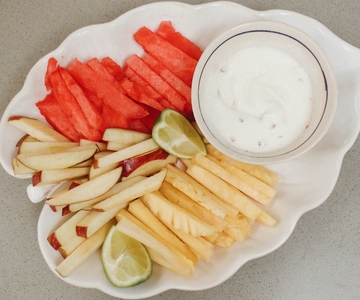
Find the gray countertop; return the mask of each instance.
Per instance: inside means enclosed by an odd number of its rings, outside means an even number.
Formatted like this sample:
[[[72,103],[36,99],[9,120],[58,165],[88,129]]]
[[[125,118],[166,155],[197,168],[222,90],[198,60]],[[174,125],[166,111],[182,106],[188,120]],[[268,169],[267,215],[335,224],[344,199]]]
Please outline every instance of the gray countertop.
[[[233,276],[222,284],[209,290],[191,292],[170,290],[151,299],[329,299],[360,299],[360,211],[358,207],[360,190],[360,140],[358,139],[345,157],[339,178],[334,190],[325,203],[302,216],[290,238],[279,249],[264,257],[248,262]],[[2,113],[10,101],[21,88],[29,70],[40,58],[57,47],[71,32],[86,25],[107,22],[133,8],[153,1],[131,1],[65,0],[61,1],[19,0],[0,0],[0,112]],[[71,286],[57,278],[47,266],[40,252],[37,240],[37,221],[43,204],[34,204],[29,201],[26,194],[27,181],[15,179],[8,175],[0,167],[0,186],[1,202],[0,219],[1,229],[0,234],[1,256],[0,299],[112,299],[99,291]],[[244,0],[236,2],[255,10],[281,9],[294,11],[317,19],[342,39],[356,47],[360,47],[360,0],[320,0],[316,1],[304,0]],[[192,4],[201,4],[209,1],[183,1]]]

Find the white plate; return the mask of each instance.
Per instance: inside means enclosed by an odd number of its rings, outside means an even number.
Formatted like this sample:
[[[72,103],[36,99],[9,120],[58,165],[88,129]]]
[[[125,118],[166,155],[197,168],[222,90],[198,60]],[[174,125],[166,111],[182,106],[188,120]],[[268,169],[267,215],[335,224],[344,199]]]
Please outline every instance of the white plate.
[[[275,250],[288,239],[301,215],[323,203],[332,191],[337,180],[343,157],[355,141],[359,131],[360,91],[360,50],[344,42],[315,20],[292,12],[276,10],[260,12],[252,10],[231,2],[217,2],[196,6],[173,2],[161,2],[140,7],[125,14],[109,23],[82,28],[69,36],[58,48],[41,59],[31,70],[22,89],[10,103],[3,116],[0,126],[0,161],[6,171],[12,175],[11,158],[15,152],[15,143],[23,134],[6,123],[9,116],[19,114],[41,118],[34,104],[46,94],[43,84],[43,78],[48,58],[54,55],[64,67],[75,57],[85,60],[95,56],[100,58],[108,55],[121,64],[131,53],[143,54],[141,48],[133,42],[132,35],[138,28],[145,25],[154,30],[162,20],[171,20],[176,28],[203,48],[213,39],[224,31],[242,23],[255,20],[272,20],[289,24],[302,30],[316,40],[328,57],[335,72],[339,91],[338,107],[332,126],[320,143],[309,152],[292,161],[268,167],[280,174],[281,178],[276,199],[266,210],[279,221],[275,228],[267,228],[255,225],[244,243],[236,244],[227,250],[217,249],[211,262],[202,262],[197,266],[195,275],[191,278],[182,278],[163,269],[155,267],[153,276],[146,282],[133,288],[121,289],[113,287],[107,280],[103,272],[98,253],[96,253],[64,281],[70,284],[82,287],[95,288],[115,297],[136,299],[149,297],[170,289],[191,290],[207,289],[216,286],[230,277],[247,261],[263,256]],[[40,216],[38,226],[38,236],[41,251],[50,268],[58,276],[54,269],[62,258],[47,244],[46,237],[55,228],[61,217],[45,206]]]

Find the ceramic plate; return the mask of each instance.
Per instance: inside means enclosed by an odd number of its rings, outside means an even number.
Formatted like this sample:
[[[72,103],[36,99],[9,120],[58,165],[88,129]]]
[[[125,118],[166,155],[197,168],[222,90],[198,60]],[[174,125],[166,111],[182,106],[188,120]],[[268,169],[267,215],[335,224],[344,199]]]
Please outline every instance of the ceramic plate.
[[[339,99],[336,114],[329,131],[316,147],[307,153],[289,162],[268,166],[282,176],[275,201],[266,210],[279,221],[275,228],[254,225],[246,241],[236,244],[229,249],[216,249],[214,256],[209,262],[202,262],[197,266],[195,275],[191,278],[182,278],[159,267],[154,267],[154,273],[148,281],[135,287],[124,289],[115,288],[107,281],[97,252],[64,281],[70,284],[82,287],[99,289],[105,293],[120,298],[136,299],[149,297],[170,289],[191,290],[207,289],[218,285],[230,277],[247,261],[263,256],[275,250],[287,240],[300,217],[306,212],[318,206],[325,201],[333,189],[338,177],[343,157],[355,141],[360,127],[359,111],[360,87],[360,51],[340,39],[321,24],[310,18],[291,12],[278,10],[268,11],[255,11],[231,2],[217,2],[196,6],[173,2],[161,2],[140,7],[122,15],[112,22],[83,28],[70,35],[58,48],[41,59],[31,70],[22,89],[11,102],[4,113],[0,126],[0,160],[5,170],[12,176],[11,158],[15,153],[15,145],[22,133],[6,123],[9,116],[22,114],[42,119],[34,104],[46,94],[43,81],[47,61],[50,56],[56,57],[61,65],[66,66],[74,57],[84,60],[94,57],[110,56],[120,64],[132,53],[142,54],[142,49],[132,40],[132,34],[143,25],[155,30],[162,20],[171,20],[178,30],[204,48],[216,37],[223,32],[237,25],[254,20],[270,20],[286,23],[302,30],[318,42],[330,61],[335,72],[339,93]],[[46,238],[59,222],[61,217],[45,206],[40,216],[38,226],[38,237],[42,253],[51,270],[58,276],[54,269],[62,258],[47,243]]]

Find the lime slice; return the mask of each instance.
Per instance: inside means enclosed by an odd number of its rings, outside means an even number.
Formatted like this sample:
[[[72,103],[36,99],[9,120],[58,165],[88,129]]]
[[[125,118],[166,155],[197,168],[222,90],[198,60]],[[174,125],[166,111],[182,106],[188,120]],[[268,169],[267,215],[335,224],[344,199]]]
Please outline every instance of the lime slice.
[[[152,275],[152,262],[148,253],[144,245],[132,238],[117,230],[114,225],[109,231],[102,247],[102,262],[107,277],[112,284],[117,287],[131,287],[147,280]]]
[[[206,154],[206,148],[202,139],[196,130],[184,116],[178,112],[172,109],[164,109],[161,113],[154,125],[152,132],[152,137],[157,144],[165,151],[177,157],[187,159],[192,158],[195,154],[200,153]]]

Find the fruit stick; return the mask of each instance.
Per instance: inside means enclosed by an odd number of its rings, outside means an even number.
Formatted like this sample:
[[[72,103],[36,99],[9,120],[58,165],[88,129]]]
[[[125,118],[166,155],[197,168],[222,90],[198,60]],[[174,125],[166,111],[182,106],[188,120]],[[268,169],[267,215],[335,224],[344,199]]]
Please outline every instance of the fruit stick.
[[[124,70],[124,72],[127,78],[133,82],[134,82],[142,87],[147,94],[158,102],[164,107],[176,109],[168,100],[162,96],[148,83],[141,77],[130,68],[125,65]]]
[[[185,209],[198,217],[212,226],[213,226],[216,232],[222,232],[226,228],[227,222],[223,219],[217,216],[210,211],[199,204],[182,192],[166,181],[165,180],[160,188],[160,192],[162,192],[167,199]]]
[[[171,227],[179,230],[185,233],[189,233],[193,236],[205,236],[210,235],[214,232],[214,228],[206,222],[179,206],[169,201],[161,192],[154,192],[148,193],[141,197],[141,199],[146,206],[150,209],[152,213],[168,227]]]
[[[49,78],[52,73],[57,70],[58,66],[58,62],[57,61],[54,57],[50,57],[48,61],[47,68],[45,75],[44,82],[45,86],[48,91],[51,90],[52,86]]]
[[[156,33],[163,38],[196,60],[200,60],[199,59],[202,54],[202,50],[195,44],[179,32],[175,30],[171,21],[162,21],[160,24]]]
[[[135,41],[141,45],[147,53],[149,53],[152,55],[162,63],[169,69],[173,71],[176,75],[188,85],[191,86],[193,74],[197,63],[197,61],[167,41],[162,38],[146,27],[141,27],[134,35]]]
[[[100,76],[98,74],[85,64],[84,64],[77,59],[74,59],[68,68],[68,71],[81,86],[97,96],[98,98],[102,99],[105,104],[110,107],[120,115],[124,116],[128,120],[141,118],[147,115],[149,113],[142,107],[137,104],[123,93],[119,92],[119,89]]]
[[[83,89],[84,94],[85,94],[89,101],[91,101],[98,109],[101,112],[103,104],[102,98],[101,100],[98,96],[97,96],[86,89]]]
[[[151,230],[147,226],[125,210],[122,210],[117,216],[118,224],[117,222],[116,229],[134,238],[146,246],[150,254],[151,259],[163,266],[168,268],[177,273],[185,277],[188,277],[194,274],[194,265],[193,261],[185,256],[185,255],[175,248],[163,242],[163,239],[155,232]]]
[[[80,185],[65,192],[51,199],[46,201],[45,203],[51,205],[65,205],[69,204],[83,201],[95,198],[105,193],[113,187],[118,181],[120,177],[122,168],[118,168],[106,173],[101,175]]]
[[[130,81],[127,77],[123,76],[120,80],[115,80],[117,79],[111,74],[115,72],[112,70],[108,70],[106,65],[102,64],[97,58],[89,59],[86,64],[96,72],[100,76],[118,88],[122,92],[132,99],[136,101],[147,105],[161,111],[165,108],[160,105],[157,101],[151,98],[142,88],[142,87],[134,82]],[[117,76],[117,74],[114,75]]]
[[[214,247],[211,243],[207,242],[204,238],[200,237],[196,237],[190,234],[185,233],[171,226],[170,230],[189,246],[192,251],[197,255],[198,259],[209,261],[213,255],[213,251]]]
[[[123,90],[118,83],[118,82],[107,69],[96,57],[94,57],[86,62],[86,65],[91,68],[94,72],[104,80],[105,80],[112,84],[122,92],[123,92]]]
[[[115,79],[115,80],[119,81],[126,76],[121,66],[114,61],[114,60],[107,56],[107,57],[102,58],[101,63]]]
[[[245,171],[246,172],[262,181],[270,186],[274,186],[278,183],[279,179],[279,175],[264,166],[251,164],[235,160],[227,156],[216,149],[212,145],[208,144],[207,149],[208,153],[215,157],[221,161],[225,161],[230,164]]]
[[[181,191],[189,197],[205,208],[209,210],[217,216],[224,219],[226,215],[226,211],[223,206],[220,205],[218,201],[215,200],[216,196],[203,186],[187,174],[175,166],[169,165],[167,167],[168,171],[165,180]]]
[[[21,116],[13,116],[8,119],[8,122],[24,132],[30,136],[40,141],[47,142],[67,142],[70,140],[49,126],[37,119]]]
[[[156,160],[165,160],[169,155],[169,154],[160,148],[159,148],[155,150],[144,154],[144,155],[135,156],[130,158],[124,159],[124,160],[120,162],[120,166],[124,167],[123,168],[123,172],[122,175],[123,177],[127,177],[138,168],[147,163]]]
[[[107,234],[110,229],[114,224],[114,220],[112,219],[89,238],[83,242],[65,259],[56,267],[56,271],[63,277],[67,277],[79,266],[87,259],[98,249],[100,248]]]
[[[260,214],[262,210],[249,198],[230,184],[223,180],[218,177],[211,172],[193,163],[186,171],[187,173],[216,195],[225,201],[238,208],[240,212],[249,218],[249,219],[254,221]]]
[[[127,144],[129,146],[130,146],[148,139],[152,136],[150,134],[146,134],[135,131],[117,128],[107,128],[103,134],[102,140],[106,141],[110,141]]]
[[[84,218],[79,222],[76,225],[76,234],[81,237],[89,238],[91,236],[99,229],[110,220],[115,217],[115,216],[121,209],[125,208],[128,204],[129,203],[122,203],[120,205],[108,210],[105,212],[92,211]]]
[[[59,182],[83,177],[88,175],[91,168],[87,167],[82,167],[84,168],[69,168],[53,170],[43,170],[38,172],[32,176],[32,184],[33,186],[50,184]]]
[[[102,132],[107,128],[122,128],[127,129],[129,126],[129,121],[122,115],[113,109],[113,106],[103,103],[101,113],[103,117],[103,122],[101,130]]]
[[[101,139],[101,133],[96,129],[90,125],[86,117],[79,104],[74,97],[67,87],[65,82],[60,74],[59,69],[51,74],[50,81],[52,85],[52,89],[54,97],[79,134],[81,138],[85,138],[87,139],[96,141]]]
[[[180,79],[176,76],[175,77],[174,73],[167,68],[160,62],[153,57],[152,55],[148,54],[142,58],[145,63],[151,67],[151,69],[161,77],[170,85],[181,95],[187,100],[190,105],[191,103],[191,88]]]
[[[18,175],[19,174],[29,174],[31,175],[37,172],[37,171],[30,168],[21,163],[15,156],[13,159],[12,157],[12,166],[14,173],[14,174]]]
[[[272,187],[268,185],[240,169],[224,161],[220,161],[210,155],[204,156],[200,156],[196,155],[193,159],[194,162],[199,165],[215,174],[241,191],[258,202],[265,206],[269,204],[276,194],[276,190]]]
[[[109,191],[99,196],[89,200],[81,202],[73,203],[69,205],[68,210],[72,212],[75,212],[88,207],[91,207],[97,203],[98,203],[112,196],[133,185],[134,184],[139,182],[145,179],[146,178],[142,176],[138,176],[128,180],[119,182],[112,187]]]
[[[150,97],[144,90],[140,85],[130,80],[126,77],[123,77],[119,82],[120,85],[126,94],[127,95],[131,98],[136,101],[147,105],[159,111],[161,111],[166,107],[164,107],[156,100]]]
[[[102,167],[116,162],[120,162],[126,159],[152,151],[159,148],[159,147],[152,138],[146,140],[130,146],[126,148],[112,153],[106,156],[98,158],[94,162],[95,167]]]
[[[151,129],[150,129],[144,124],[142,120],[143,118],[139,119],[135,119],[131,120],[128,121],[128,129],[141,132],[144,133],[151,133]]]
[[[88,122],[92,127],[96,128],[100,128],[102,123],[102,117],[96,105],[91,102],[86,96],[83,90],[67,71],[63,68],[59,68],[59,71],[69,90],[73,95],[80,106],[84,114],[88,120]]]
[[[169,244],[184,254],[188,258],[192,260],[195,265],[198,261],[196,256],[185,243],[184,243],[165,226],[149,209],[140,199],[136,199],[138,200],[133,201],[129,204],[128,211],[136,218],[151,229],[154,233],[155,232],[161,236],[163,240],[162,240],[164,244]]]
[[[59,252],[62,256],[64,258],[68,257],[80,244],[86,240],[86,238],[82,237],[80,237],[75,234],[66,242],[60,247],[58,249]]]
[[[55,99],[53,94],[48,94],[43,100],[36,103],[36,105],[41,113],[52,127],[72,141],[79,141],[80,137],[78,133],[63,111],[58,103]]]
[[[174,106],[181,112],[186,114],[189,113],[189,109],[187,100],[182,96],[172,87],[164,80],[149,67],[140,57],[135,54],[130,57],[126,60],[126,65],[130,68],[141,77]]]
[[[58,169],[62,169],[72,167],[79,163],[84,161],[92,157],[97,150],[97,147],[94,145],[88,145],[86,146],[81,146],[71,147],[66,149],[62,149],[52,150],[48,152],[35,153],[23,154],[18,154],[17,157],[18,160],[25,165],[30,168],[38,171],[45,170]]]
[[[34,154],[38,153],[45,152],[57,149],[64,149],[79,146],[80,144],[76,142],[40,142],[38,141],[34,142],[28,141],[30,142],[22,142],[19,148],[18,154],[19,153],[34,153]]]
[[[104,201],[100,202],[93,206],[93,210],[100,211],[105,211],[129,201],[134,200],[146,194],[159,189],[163,181],[166,174],[166,170],[163,170],[158,173],[149,177],[148,177],[141,181],[123,190],[117,194],[104,200]]]
[[[68,241],[72,236],[76,234],[76,224],[86,217],[90,212],[86,211],[79,211],[72,216],[58,228],[53,232],[49,235],[47,239],[50,245],[56,250],[58,249]]]
[[[148,115],[142,118],[141,119],[142,123],[146,125],[149,130],[149,133],[151,133],[153,127],[156,121],[161,113],[161,111],[154,109],[153,108],[148,106],[147,109],[149,113]]]

